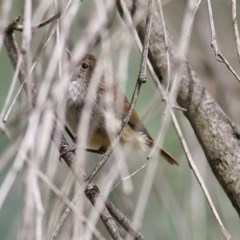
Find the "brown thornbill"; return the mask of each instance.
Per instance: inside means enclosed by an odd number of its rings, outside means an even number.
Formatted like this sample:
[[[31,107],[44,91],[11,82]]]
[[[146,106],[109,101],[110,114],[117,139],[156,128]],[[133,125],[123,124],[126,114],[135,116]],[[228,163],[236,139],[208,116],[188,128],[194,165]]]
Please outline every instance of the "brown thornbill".
[[[91,149],[87,150],[98,153],[104,153],[110,145],[112,141],[117,134],[120,128],[122,119],[125,117],[130,107],[129,101],[115,81],[113,84],[107,84],[104,75],[100,73],[99,77],[99,81],[96,82],[97,86],[97,90],[92,97],[91,103],[89,106],[89,111],[91,111],[91,119],[89,125],[88,141],[89,146],[93,147],[97,150]],[[79,63],[69,84],[67,92],[66,120],[73,134],[76,135],[78,126],[82,113],[83,108],[86,103],[86,98],[89,86],[92,80],[96,79],[96,70],[97,60],[93,55],[87,54]],[[130,120],[129,120],[123,131],[120,141],[121,144],[128,144],[130,143],[138,149],[144,150],[148,147],[153,148],[154,142],[135,110],[131,113]],[[178,165],[177,161],[169,153],[162,149],[159,149],[159,154],[163,156],[169,163]],[[112,98],[108,98],[108,102],[106,96],[110,93],[112,94]]]

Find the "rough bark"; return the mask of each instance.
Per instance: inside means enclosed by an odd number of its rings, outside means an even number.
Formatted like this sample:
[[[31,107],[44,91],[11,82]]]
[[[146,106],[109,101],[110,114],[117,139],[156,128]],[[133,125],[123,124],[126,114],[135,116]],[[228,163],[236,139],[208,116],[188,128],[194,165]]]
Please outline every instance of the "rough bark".
[[[191,68],[188,62],[183,64],[181,83],[177,98],[179,105],[187,110],[184,114],[190,123],[196,135],[198,140],[202,147],[213,172],[229,198],[239,215],[240,215],[240,135],[239,126],[235,125],[223,111],[204,86],[203,81],[197,77],[195,73]],[[164,79],[167,69],[166,50],[162,25],[160,16],[156,11],[153,18],[153,20],[150,41],[150,51],[149,53],[150,59],[155,71],[160,79]],[[169,47],[171,67],[172,69],[176,64],[175,47],[172,41],[169,39]],[[145,25],[144,20],[137,25],[137,29],[141,40],[143,40],[144,34],[144,27]],[[137,2],[135,12],[139,10],[140,5],[146,5],[147,1],[142,0]]]

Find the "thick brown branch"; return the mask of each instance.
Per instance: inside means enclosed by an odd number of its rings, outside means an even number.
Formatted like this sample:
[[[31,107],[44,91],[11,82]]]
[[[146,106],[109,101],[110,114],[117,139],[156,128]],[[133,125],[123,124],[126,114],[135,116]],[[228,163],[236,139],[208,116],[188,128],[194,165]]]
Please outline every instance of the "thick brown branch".
[[[187,62],[183,66],[183,73],[180,88],[177,99],[179,105],[187,110],[184,114],[190,122],[201,145],[204,151],[208,161],[216,177],[222,186],[238,213],[240,216],[240,151],[239,132],[237,127],[230,121],[228,117],[214,100],[208,92],[200,79],[196,75]],[[164,79],[167,69],[167,64],[165,52],[166,50],[165,46],[163,29],[161,27],[160,17],[156,11],[153,19],[150,43],[150,59],[155,71],[160,79]],[[169,48],[171,67],[173,69],[176,63],[175,48],[174,44],[169,40]],[[138,24],[137,29],[142,41],[144,37],[144,20]],[[139,9],[143,9],[147,7],[145,1],[140,0],[137,5]]]

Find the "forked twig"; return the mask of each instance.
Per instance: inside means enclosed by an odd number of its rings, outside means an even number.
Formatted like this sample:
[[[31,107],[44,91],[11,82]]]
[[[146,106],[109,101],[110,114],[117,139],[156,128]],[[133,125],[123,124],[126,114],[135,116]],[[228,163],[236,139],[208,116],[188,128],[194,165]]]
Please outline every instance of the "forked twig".
[[[236,78],[239,83],[240,81],[240,77],[238,75],[231,66],[227,60],[223,55],[219,49],[218,46],[216,38],[216,33],[214,24],[213,15],[211,4],[211,0],[207,0],[208,11],[209,17],[210,26],[211,34],[211,47],[213,48],[216,59],[218,61],[225,64],[230,71]]]

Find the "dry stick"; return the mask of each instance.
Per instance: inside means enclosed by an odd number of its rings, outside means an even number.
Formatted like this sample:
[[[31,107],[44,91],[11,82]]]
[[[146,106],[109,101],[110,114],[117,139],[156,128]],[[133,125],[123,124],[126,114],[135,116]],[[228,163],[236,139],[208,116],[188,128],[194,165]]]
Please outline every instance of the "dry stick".
[[[33,31],[45,26],[54,21],[55,21],[60,18],[61,14],[61,12],[58,12],[58,13],[46,20],[45,20],[42,22],[38,24],[34,25],[31,26],[31,30]],[[12,26],[12,30],[18,31],[22,32],[24,28],[24,26],[20,24],[17,24]],[[5,29],[9,27],[12,23],[10,23],[3,27],[1,25],[1,28]]]
[[[236,0],[232,0],[232,16],[233,26],[235,39],[237,47],[238,58],[239,64],[240,62],[240,40],[238,27],[237,18],[236,4]]]
[[[166,49],[165,55],[166,53],[167,69],[167,78],[166,76],[167,84],[166,91],[164,92],[163,90],[162,93],[165,100],[166,98],[165,94],[169,91],[170,87],[171,75],[171,70],[170,57],[168,45],[168,39],[166,27],[163,11],[162,2],[163,1],[157,0],[157,3],[159,7],[159,11],[161,19],[161,20],[163,27],[163,31],[164,41]]]
[[[129,175],[123,178],[113,187],[111,191],[113,191],[124,182],[136,175],[142,170],[146,167],[149,162],[148,160],[146,161],[145,162],[145,163],[136,170]]]
[[[146,81],[146,75],[147,63],[149,46],[151,27],[152,22],[153,10],[154,0],[149,0],[148,5],[147,17],[146,21],[145,34],[143,42],[143,46],[141,62],[139,73],[138,81],[141,83],[145,83]]]
[[[4,39],[4,43],[8,53],[10,59],[15,70],[18,61],[19,55],[19,51],[15,42],[13,35],[13,31],[12,27],[19,22],[15,21],[9,25],[6,30],[6,35]],[[113,239],[117,239],[118,240],[122,239],[121,234],[116,224],[111,215],[106,208],[98,210],[100,211],[100,217],[108,230]],[[65,161],[76,177],[80,182],[84,182],[88,177],[84,171],[80,171],[76,172],[72,166],[76,159],[73,153],[69,152],[64,155],[64,159]],[[100,197],[100,193],[96,185],[89,183],[87,185],[85,181],[85,193],[89,200],[94,204],[98,201]],[[60,152],[70,146],[68,144],[57,129],[55,129],[53,141],[56,143],[62,137],[61,145],[59,150]],[[21,83],[25,82],[25,74],[24,69],[21,68],[19,72],[19,79]],[[35,89],[30,88],[34,93]],[[28,85],[27,87],[25,83],[25,88],[27,89]]]
[[[144,38],[145,40],[145,37],[146,31],[144,30],[143,29],[144,35],[143,39]],[[144,202],[143,200],[143,205],[146,206],[146,198]],[[139,203],[138,206],[139,207],[140,207]],[[146,189],[149,190],[149,188]],[[143,192],[142,190],[141,194]],[[140,219],[142,216],[141,214],[141,216]],[[150,4],[150,3],[149,2],[149,4]],[[145,27],[145,29],[146,29],[146,28]],[[141,200],[141,197],[140,198]],[[138,207],[138,209],[139,209],[139,208]]]
[[[178,136],[182,145],[190,167],[194,174],[204,194],[212,212],[222,232],[223,232],[227,239],[230,239],[230,235],[227,231],[222,222],[214,205],[210,195],[202,177],[201,176],[195,163],[194,162],[189,150],[188,147],[186,140],[185,140],[182,132],[177,119],[174,112],[172,110],[171,113],[171,117]],[[121,179],[113,188],[112,191],[113,191],[120,185],[125,181],[126,181],[136,175],[142,170],[146,167],[149,162],[150,161],[146,161],[144,164],[135,171],[126,177]],[[150,74],[153,76],[154,74],[156,78],[157,78],[156,74],[150,70]],[[111,212],[109,208],[108,208],[110,212]]]
[[[234,70],[226,59],[221,52],[218,47],[217,41],[216,38],[216,33],[214,24],[213,15],[211,4],[211,0],[207,0],[207,2],[209,18],[211,33],[211,47],[213,48],[216,59],[218,61],[225,64],[230,71],[235,76],[238,81],[239,82],[240,82],[240,78]]]
[[[102,158],[93,170],[90,175],[89,180],[91,181],[96,175],[102,167],[106,162],[110,155],[111,155],[113,147],[118,143],[127,124],[131,116],[131,115],[135,108],[142,84],[146,82],[146,68],[148,52],[150,35],[151,23],[152,15],[153,1],[149,0],[149,4],[147,16],[146,21],[146,25],[145,29],[146,31],[146,35],[144,39],[143,48],[140,67],[139,74],[135,87],[132,98],[130,103],[130,107],[126,115],[123,119],[121,123],[121,126],[116,137],[113,142],[108,148],[106,152]]]
[[[121,225],[135,240],[143,240],[145,239],[143,235],[139,232],[137,230],[131,223],[123,214],[122,212],[115,208],[115,207],[110,201],[106,200],[106,206],[109,211],[113,216]]]

